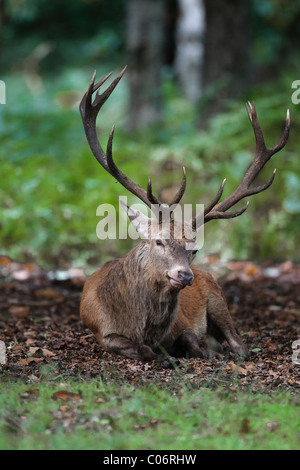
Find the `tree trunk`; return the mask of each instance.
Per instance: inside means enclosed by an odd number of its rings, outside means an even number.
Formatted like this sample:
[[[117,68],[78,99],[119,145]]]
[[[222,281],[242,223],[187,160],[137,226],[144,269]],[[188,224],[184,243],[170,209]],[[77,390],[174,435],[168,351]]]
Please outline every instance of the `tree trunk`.
[[[0,0],[0,50],[2,47],[3,27],[5,23],[6,17],[6,0]]]
[[[243,89],[247,79],[248,51],[248,2],[239,0],[205,0],[206,20],[205,48],[204,65],[204,72],[203,83],[206,96],[211,98],[209,105],[209,115],[221,110],[225,99],[238,97]]]
[[[129,0],[127,15],[127,45],[129,69],[129,98],[128,129],[132,130],[144,128],[159,121],[162,116],[161,73],[164,55],[165,0]]]
[[[178,81],[186,98],[193,102],[201,97],[202,91],[203,60],[204,54],[204,47],[205,13],[203,0],[179,0],[179,8],[180,8],[176,31],[176,47],[175,68]]]

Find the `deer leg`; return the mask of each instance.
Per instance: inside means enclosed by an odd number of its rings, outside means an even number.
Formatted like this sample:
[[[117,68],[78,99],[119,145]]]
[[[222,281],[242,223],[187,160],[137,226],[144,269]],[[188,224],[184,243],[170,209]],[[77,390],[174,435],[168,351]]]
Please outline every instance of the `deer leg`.
[[[170,360],[165,356],[156,354],[148,345],[137,343],[124,336],[116,334],[110,334],[101,339],[101,343],[106,350],[116,353],[131,359],[147,362],[151,362],[154,361],[160,363],[162,367],[166,368],[178,363],[177,359],[170,357]]]
[[[247,356],[247,349],[243,342],[241,338],[237,333],[234,326],[233,321],[228,309],[227,304],[223,296],[213,296],[208,299],[207,314],[208,312],[208,333],[212,336],[218,341],[225,338],[228,342],[232,351],[236,353],[241,356]]]
[[[201,341],[201,346],[197,337],[191,328],[186,328],[178,337],[174,343],[171,350],[173,355],[180,356],[186,356],[193,357],[208,358],[207,345],[205,340]]]
[[[124,336],[116,334],[110,334],[104,337],[103,337],[101,342],[104,348],[107,350],[126,357],[137,360],[150,361],[157,359],[158,355],[154,353],[150,347],[145,345],[136,343],[128,338]]]

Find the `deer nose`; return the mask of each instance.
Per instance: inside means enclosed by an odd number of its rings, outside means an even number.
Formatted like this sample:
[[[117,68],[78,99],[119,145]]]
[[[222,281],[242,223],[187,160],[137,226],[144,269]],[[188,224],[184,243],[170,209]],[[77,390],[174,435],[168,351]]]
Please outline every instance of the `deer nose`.
[[[193,273],[189,272],[179,271],[178,274],[178,280],[186,285],[192,285],[193,281]]]

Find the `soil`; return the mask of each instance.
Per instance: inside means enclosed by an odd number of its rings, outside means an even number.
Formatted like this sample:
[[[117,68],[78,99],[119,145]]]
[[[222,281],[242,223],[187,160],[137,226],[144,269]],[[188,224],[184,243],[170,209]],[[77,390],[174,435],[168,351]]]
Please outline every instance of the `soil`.
[[[62,380],[70,378],[85,380],[92,378],[100,378],[104,381],[114,380],[121,383],[142,384],[152,383],[176,386],[184,381],[194,388],[224,386],[234,391],[242,387],[257,391],[287,390],[292,393],[298,393],[300,389],[300,340],[299,322],[300,316],[300,266],[287,261],[283,263],[259,265],[249,262],[235,262],[219,265],[218,260],[208,260],[208,268],[217,275],[222,286],[237,328],[251,352],[246,360],[241,360],[225,349],[224,355],[208,360],[182,358],[179,368],[163,369],[156,364],[139,362],[108,353],[102,350],[91,333],[81,322],[79,316],[80,295],[86,275],[82,270],[71,269],[64,272],[46,272],[34,263],[26,264],[17,263],[2,255],[0,259],[0,340],[5,343],[6,359],[1,356],[0,377],[4,380],[15,380],[19,378],[28,382],[37,382],[41,380]]]

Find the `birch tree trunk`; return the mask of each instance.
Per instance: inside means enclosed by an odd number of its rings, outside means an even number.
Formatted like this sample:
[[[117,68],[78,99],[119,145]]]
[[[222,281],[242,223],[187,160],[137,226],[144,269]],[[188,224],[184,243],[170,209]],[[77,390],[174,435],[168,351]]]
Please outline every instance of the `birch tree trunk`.
[[[177,79],[181,87],[184,94],[189,100],[193,102],[201,97],[202,91],[202,85],[204,50],[204,43],[203,45],[205,26],[205,12],[203,0],[179,0],[179,16],[176,29],[176,45],[175,68]]]

